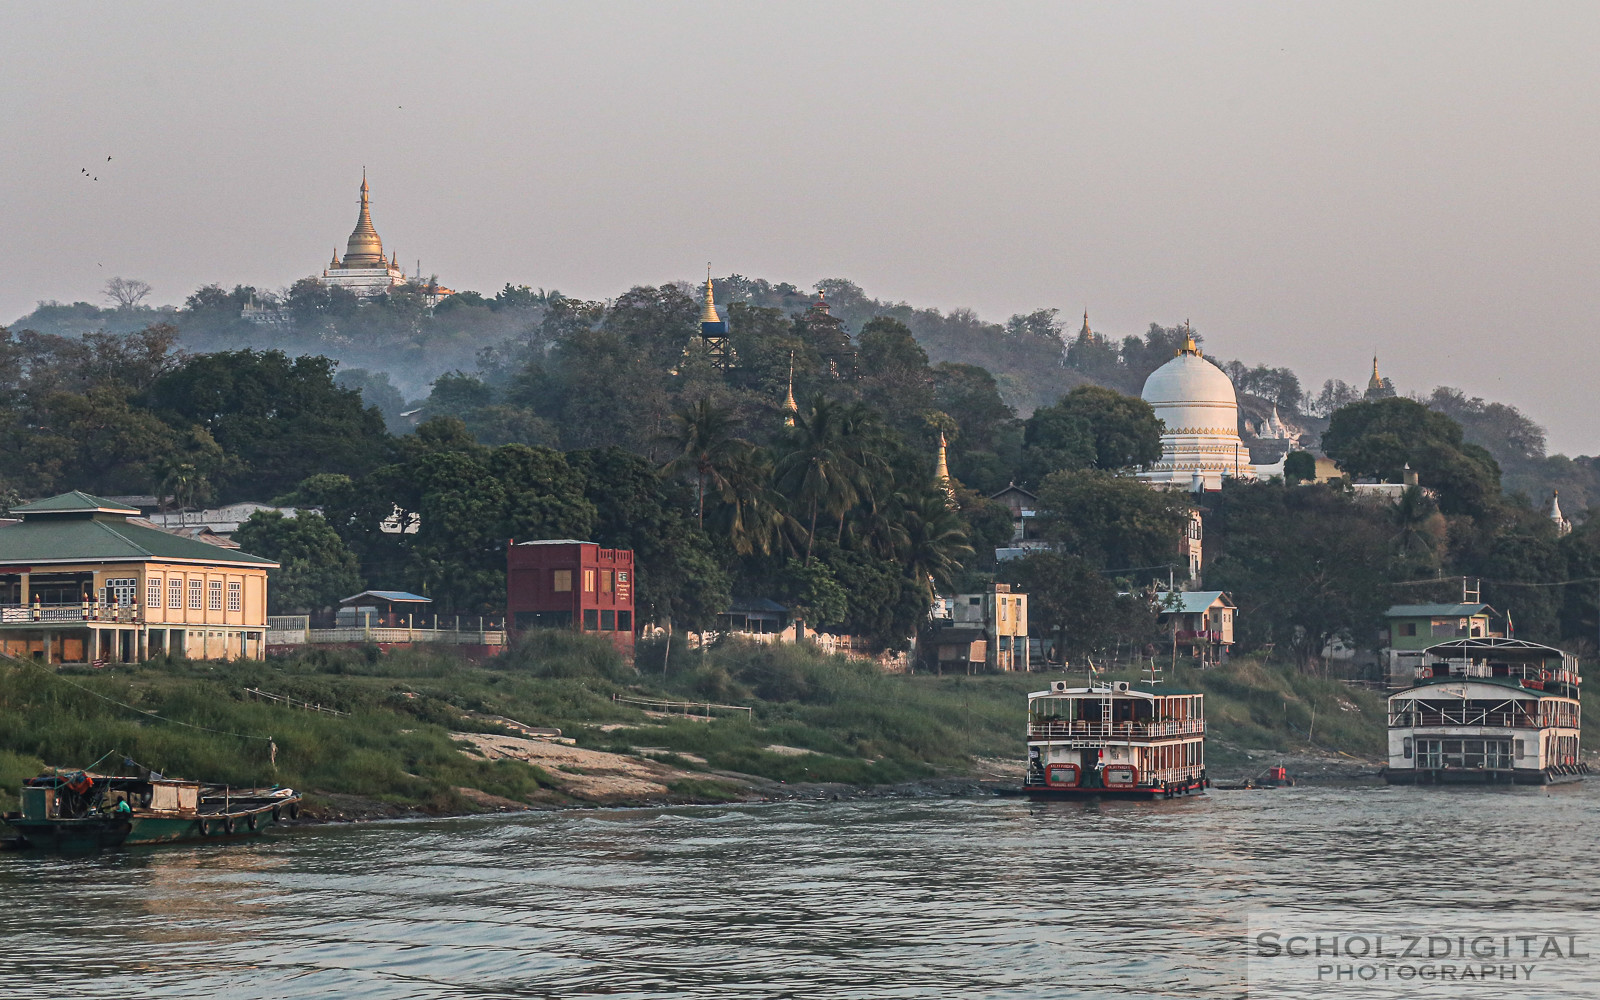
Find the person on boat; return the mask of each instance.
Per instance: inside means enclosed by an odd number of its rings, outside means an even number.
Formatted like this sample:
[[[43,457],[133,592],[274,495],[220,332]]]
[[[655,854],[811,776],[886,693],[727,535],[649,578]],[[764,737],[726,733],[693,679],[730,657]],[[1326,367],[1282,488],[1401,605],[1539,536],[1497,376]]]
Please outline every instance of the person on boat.
[[[122,816],[131,814],[132,810],[128,801],[125,797],[119,799],[115,807],[114,811],[118,816]]]

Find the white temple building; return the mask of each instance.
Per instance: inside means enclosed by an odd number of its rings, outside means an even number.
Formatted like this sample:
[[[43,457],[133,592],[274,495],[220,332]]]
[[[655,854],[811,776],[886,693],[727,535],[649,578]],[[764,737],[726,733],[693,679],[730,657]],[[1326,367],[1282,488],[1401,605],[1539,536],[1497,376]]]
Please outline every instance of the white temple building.
[[[1269,466],[1252,465],[1249,449],[1238,433],[1238,402],[1232,380],[1217,366],[1204,358],[1190,334],[1176,356],[1147,377],[1141,396],[1164,423],[1161,460],[1137,475],[1153,486],[1197,491],[1220,489],[1224,478],[1254,479],[1282,475],[1282,462]]]

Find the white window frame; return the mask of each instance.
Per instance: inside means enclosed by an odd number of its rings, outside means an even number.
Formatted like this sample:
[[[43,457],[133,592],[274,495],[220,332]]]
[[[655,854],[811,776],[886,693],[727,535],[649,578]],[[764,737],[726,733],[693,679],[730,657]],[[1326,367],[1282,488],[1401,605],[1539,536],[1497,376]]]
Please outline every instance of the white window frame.
[[[116,578],[105,580],[103,591],[106,605],[114,607],[131,607],[138,596],[138,578]]]
[[[207,610],[221,612],[224,607],[224,593],[223,580],[209,580],[207,590]]]
[[[239,580],[229,580],[227,586],[227,611],[235,613],[242,613],[243,607],[243,582]]]
[[[147,582],[146,607],[153,609],[158,609],[162,607],[164,602],[164,583],[162,578],[158,576],[149,576]]]
[[[204,611],[204,581],[199,578],[189,578],[189,590],[188,609],[195,611]]]
[[[184,582],[182,576],[172,576],[168,578],[167,591],[167,608],[174,610],[182,610],[184,605]]]

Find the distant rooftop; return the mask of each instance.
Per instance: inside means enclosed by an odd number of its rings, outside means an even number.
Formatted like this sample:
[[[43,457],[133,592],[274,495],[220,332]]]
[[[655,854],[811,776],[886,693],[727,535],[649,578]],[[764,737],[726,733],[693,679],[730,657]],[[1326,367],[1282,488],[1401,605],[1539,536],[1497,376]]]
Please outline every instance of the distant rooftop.
[[[1390,607],[1386,613],[1386,617],[1471,617],[1483,614],[1495,614],[1494,609],[1487,604],[1479,603],[1441,603],[1435,604],[1396,605]]]
[[[10,512],[21,515],[67,513],[101,513],[137,516],[142,514],[141,510],[113,500],[94,496],[78,491],[73,491],[61,495],[13,507]]]
[[[366,598],[394,603],[431,603],[433,599],[407,592],[399,591],[368,590],[340,600],[340,604],[348,604]]]

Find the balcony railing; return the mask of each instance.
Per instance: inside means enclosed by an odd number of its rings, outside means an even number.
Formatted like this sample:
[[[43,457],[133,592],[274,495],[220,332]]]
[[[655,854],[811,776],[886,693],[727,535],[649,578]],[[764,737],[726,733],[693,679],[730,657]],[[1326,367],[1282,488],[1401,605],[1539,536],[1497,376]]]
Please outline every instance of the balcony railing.
[[[66,604],[48,604],[37,602],[30,604],[0,604],[0,625],[24,625],[36,623],[113,623],[136,624],[144,621],[137,605],[120,605],[97,602],[81,602]]]
[[[1033,738],[1115,738],[1119,737],[1150,738],[1204,733],[1204,721],[1196,719],[1177,721],[1155,722],[1121,722],[1107,723],[1084,721],[1048,721],[1031,723],[1028,728],[1028,737]]]

